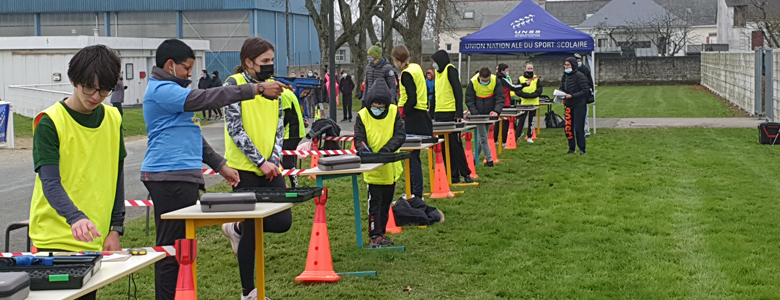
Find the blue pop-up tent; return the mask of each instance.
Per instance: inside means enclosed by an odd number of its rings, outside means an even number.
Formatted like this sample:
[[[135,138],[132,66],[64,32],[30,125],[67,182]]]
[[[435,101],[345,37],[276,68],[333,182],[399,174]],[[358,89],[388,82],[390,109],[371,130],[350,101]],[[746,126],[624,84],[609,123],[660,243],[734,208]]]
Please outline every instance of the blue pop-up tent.
[[[568,26],[557,19],[531,0],[523,0],[511,11],[499,20],[472,34],[460,38],[459,69],[461,62],[461,54],[468,54],[470,63],[470,54],[520,54],[557,52],[558,53],[590,53],[592,58],[594,49],[594,39],[588,34]],[[593,104],[593,128],[596,132],[595,104]],[[590,69],[594,70],[594,60],[588,59]],[[595,83],[595,72],[592,72],[593,79]],[[466,74],[471,74],[469,69]]]

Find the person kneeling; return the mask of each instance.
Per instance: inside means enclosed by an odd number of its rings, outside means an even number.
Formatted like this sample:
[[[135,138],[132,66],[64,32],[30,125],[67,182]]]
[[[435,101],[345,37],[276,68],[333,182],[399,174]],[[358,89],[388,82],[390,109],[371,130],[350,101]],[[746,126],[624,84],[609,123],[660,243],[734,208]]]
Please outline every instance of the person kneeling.
[[[369,91],[367,106],[359,111],[356,118],[354,139],[357,152],[386,153],[397,152],[405,141],[406,135],[403,122],[397,106],[391,103],[392,94],[384,81],[377,81]],[[370,239],[369,248],[376,248],[395,244],[390,240],[384,237],[391,203],[394,198],[395,183],[403,172],[402,168],[398,169],[398,163],[392,163],[383,166],[376,170],[364,174],[364,181],[368,183],[369,223],[369,235]]]

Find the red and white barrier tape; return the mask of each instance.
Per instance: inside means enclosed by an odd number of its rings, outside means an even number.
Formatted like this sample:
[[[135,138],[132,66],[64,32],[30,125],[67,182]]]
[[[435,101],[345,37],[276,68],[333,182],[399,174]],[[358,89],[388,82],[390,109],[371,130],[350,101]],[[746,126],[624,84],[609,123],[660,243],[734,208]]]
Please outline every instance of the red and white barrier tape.
[[[287,150],[283,150],[281,155],[352,155],[356,154],[356,150],[313,150],[307,151]]]
[[[352,136],[333,137],[325,136],[327,137],[323,137],[322,140],[329,141],[353,141],[354,137]]]
[[[157,246],[153,247],[141,247],[149,252],[161,252],[166,253],[166,256],[170,257],[176,255],[176,250],[174,246]],[[8,253],[0,253],[0,257],[7,257],[27,255],[34,255],[33,253],[27,252],[12,252]],[[128,249],[126,248],[122,251],[127,251]]]
[[[128,207],[138,207],[153,206],[153,202],[150,200],[125,200],[125,206]]]
[[[281,171],[281,176],[288,176],[295,175],[299,175],[304,172],[308,170],[305,169],[288,169],[290,170],[285,170]]]
[[[215,171],[211,169],[203,169],[202,172],[205,175],[213,175],[217,174],[216,171]]]

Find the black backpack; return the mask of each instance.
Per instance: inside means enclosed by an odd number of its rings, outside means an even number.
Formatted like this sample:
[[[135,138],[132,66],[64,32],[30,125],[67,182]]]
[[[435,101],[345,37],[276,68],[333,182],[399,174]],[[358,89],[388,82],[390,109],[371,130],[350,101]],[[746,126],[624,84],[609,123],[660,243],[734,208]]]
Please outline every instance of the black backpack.
[[[546,128],[563,128],[565,125],[565,120],[559,115],[557,115],[554,111],[550,111],[545,114],[545,120]]]

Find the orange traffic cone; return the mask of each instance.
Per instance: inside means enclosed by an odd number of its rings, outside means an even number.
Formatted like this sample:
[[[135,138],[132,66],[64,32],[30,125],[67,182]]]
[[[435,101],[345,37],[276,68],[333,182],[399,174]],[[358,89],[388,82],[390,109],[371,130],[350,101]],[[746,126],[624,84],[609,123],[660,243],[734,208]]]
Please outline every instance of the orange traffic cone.
[[[510,118],[509,121],[509,126],[506,144],[505,149],[516,149],[516,139],[514,127],[514,118]]]
[[[333,269],[332,261],[326,222],[326,216],[325,205],[327,201],[327,189],[323,189],[323,194],[319,197],[315,199],[315,213],[307,258],[306,269],[294,280],[305,283],[332,282],[338,281],[340,277]]]
[[[398,234],[402,232],[403,230],[402,228],[397,226],[396,224],[392,206],[391,206],[389,210],[388,221],[386,227],[386,232],[389,233],[394,234]]]
[[[442,151],[442,146],[443,145],[439,144],[433,147],[436,155],[435,164],[435,175],[434,186],[430,197],[435,199],[451,197],[455,195],[451,192],[447,178],[447,176],[443,162]]]
[[[473,158],[472,137],[472,132],[468,132],[464,134],[466,147],[466,152],[465,150],[466,158],[471,173],[470,177],[473,179],[479,178],[479,177],[476,172],[475,163],[474,156]]]
[[[193,239],[180,239],[175,241],[176,258],[180,265],[175,296],[174,300],[192,300],[197,299],[197,294],[194,287],[192,264],[195,263],[197,251],[197,241]]]
[[[352,142],[351,149],[353,151],[355,151],[356,150],[355,145],[354,139]]]
[[[532,134],[531,138],[532,140],[536,140],[537,138],[536,128],[534,128],[536,127],[532,128]]]
[[[495,163],[499,162],[495,145],[494,132],[495,124],[490,126],[490,130],[488,134],[488,137],[489,151],[491,151],[493,160]],[[487,160],[484,161],[487,162]]]
[[[311,169],[317,168],[318,166],[319,155],[312,155],[311,164]],[[318,140],[316,137],[312,142],[312,150],[314,150],[314,151],[318,150]],[[316,175],[312,175],[308,177],[311,179],[316,179]]]

